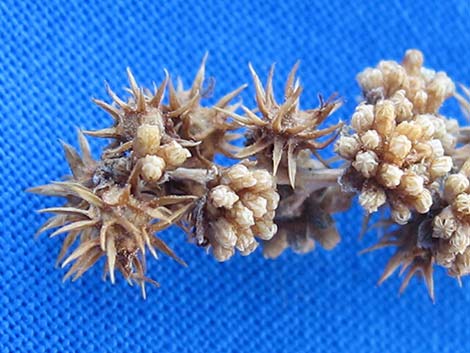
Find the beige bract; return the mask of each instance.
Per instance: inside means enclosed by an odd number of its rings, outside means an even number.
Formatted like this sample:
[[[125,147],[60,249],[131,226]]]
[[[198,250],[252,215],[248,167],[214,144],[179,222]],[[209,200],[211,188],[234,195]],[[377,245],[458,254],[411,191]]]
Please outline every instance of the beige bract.
[[[285,100],[279,104],[274,97],[273,85],[274,65],[272,67],[264,89],[258,76],[250,64],[250,70],[255,84],[257,108],[261,115],[260,117],[246,107],[241,106],[246,115],[244,116],[221,110],[232,117],[241,125],[247,127],[247,138],[246,147],[236,154],[237,158],[255,157],[259,164],[265,168],[272,168],[273,174],[277,176],[280,168],[286,171],[282,173],[289,177],[287,182],[294,188],[296,186],[297,160],[299,153],[305,150],[315,153],[319,149],[325,148],[336,138],[338,129],[343,123],[336,124],[327,128],[319,129],[319,125],[323,123],[340,105],[339,101],[329,100],[325,102],[321,101],[320,107],[314,109],[300,110],[300,97],[302,90],[299,81],[294,78],[299,64],[296,64],[290,73],[286,83],[284,94]],[[317,140],[328,135],[332,135],[322,141]],[[282,182],[282,176],[277,182]]]
[[[251,169],[242,163],[221,171],[218,177],[212,181],[207,194],[201,199],[202,203],[193,213],[190,224],[194,231],[194,235],[199,245],[203,246],[210,245],[214,256],[218,261],[225,261],[234,255],[236,249],[243,255],[247,255],[254,251],[258,245],[256,238],[266,240],[271,239],[277,230],[277,226],[273,223],[274,216],[279,200],[273,176],[268,171],[260,169]]]
[[[411,104],[412,111],[416,114],[436,114],[443,102],[454,94],[455,89],[455,85],[445,72],[439,72],[423,67],[424,58],[422,53],[414,48],[406,52],[401,65],[394,61],[380,61],[376,68],[368,68],[359,74],[357,79],[363,91],[364,96],[367,102],[373,104],[383,99],[390,98],[398,91],[404,91],[404,94]]]

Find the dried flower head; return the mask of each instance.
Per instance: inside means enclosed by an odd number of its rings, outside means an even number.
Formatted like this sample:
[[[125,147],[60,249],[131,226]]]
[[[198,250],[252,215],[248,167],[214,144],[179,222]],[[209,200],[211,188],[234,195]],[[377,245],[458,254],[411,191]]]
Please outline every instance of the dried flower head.
[[[247,146],[236,154],[236,158],[244,158],[256,155],[256,159],[263,167],[268,168],[272,165],[273,174],[278,176],[278,170],[281,165],[288,176],[288,181],[293,188],[296,184],[297,158],[299,153],[304,150],[308,150],[314,153],[318,150],[328,146],[337,136],[336,132],[342,123],[337,124],[324,129],[318,129],[319,125],[340,106],[340,102],[332,100],[324,101],[320,99],[320,107],[308,110],[301,110],[299,101],[302,90],[299,80],[295,80],[298,62],[290,72],[285,88],[285,99],[283,103],[278,103],[274,96],[273,85],[274,65],[271,69],[264,89],[259,78],[251,65],[249,66],[255,84],[257,108],[261,114],[261,118],[246,107],[241,106],[246,115],[244,116],[221,110],[230,115],[240,124],[247,127]],[[326,141],[316,141],[320,138],[332,134]]]
[[[398,91],[389,99],[381,100],[374,105],[362,103],[357,107],[351,122],[354,133],[350,134],[344,133],[338,141],[336,147],[337,152],[350,163],[341,182],[348,189],[355,189],[360,192],[359,202],[368,213],[376,212],[378,208],[388,202],[391,208],[393,220],[400,224],[406,223],[414,210],[421,214],[429,211],[432,203],[432,197],[437,181],[452,169],[452,158],[445,155],[441,137],[445,128],[441,119],[433,115],[415,115],[408,109],[404,115],[400,107],[408,102],[402,91]]]
[[[418,50],[412,49],[406,52],[401,65],[394,61],[380,61],[376,68],[368,68],[359,74],[357,78],[367,102],[373,104],[384,99],[391,98],[397,92],[401,90],[404,91],[405,96],[411,104],[409,106],[415,114],[435,114],[439,109],[445,100],[453,95],[455,90],[455,85],[445,72],[436,72],[427,68],[423,67],[424,58],[422,53]]]
[[[216,176],[207,184],[207,192],[201,197],[198,205],[194,210],[189,218],[189,226],[192,230],[192,234],[199,246],[211,246],[214,257],[219,261],[225,261],[234,255],[236,249],[243,255],[247,255],[254,251],[258,245],[256,238],[266,240],[271,239],[277,230],[277,226],[273,223],[274,216],[279,200],[273,176],[267,170],[251,168],[249,163],[239,163],[229,168],[218,171]]]
[[[382,205],[388,203],[392,210],[392,219],[399,224],[406,224],[414,211],[423,214],[429,211],[433,202],[433,196],[440,181],[453,167],[452,154],[455,150],[459,128],[457,121],[436,114],[444,100],[452,96],[455,89],[453,82],[442,72],[437,73],[422,67],[423,59],[422,54],[416,50],[408,50],[405,55],[402,65],[392,61],[381,61],[377,68],[368,68],[357,76],[366,100],[357,106],[351,120],[352,133],[345,129],[336,146],[336,152],[350,163],[341,181],[345,190],[355,190],[359,192],[359,202],[368,213],[376,212]]]
[[[171,80],[169,87],[169,103],[164,108],[165,114],[172,117],[175,122],[175,131],[184,139],[199,142],[193,148],[195,151],[195,155],[199,156],[211,163],[216,153],[221,153],[232,157],[236,149],[228,143],[239,136],[227,133],[240,127],[237,123],[228,121],[228,112],[234,113],[240,104],[229,105],[232,100],[237,97],[240,93],[248,85],[243,85],[219,99],[215,105],[211,107],[205,107],[200,105],[201,100],[210,94],[214,87],[214,81],[212,80],[207,88],[204,88],[205,65],[207,57],[207,53],[203,60],[190,89],[185,90],[180,79],[175,90]],[[226,110],[227,113],[222,112],[220,109]]]
[[[153,234],[178,221],[190,205],[191,197],[167,196],[139,200],[131,194],[131,184],[122,186],[108,179],[106,183],[97,175],[102,175],[99,163],[92,161],[88,146],[84,138],[80,134],[83,158],[70,145],[64,145],[68,162],[73,173],[67,181],[54,183],[33,188],[29,191],[45,195],[65,197],[67,201],[63,207],[46,208],[39,212],[55,213],[39,231],[39,233],[58,227],[50,236],[67,234],[57,261],[62,260],[74,244],[78,243],[75,249],[63,262],[62,267],[73,263],[64,279],[74,276],[74,281],[81,276],[102,257],[106,257],[105,273],[110,273],[111,283],[115,281],[115,269],[119,270],[128,281],[136,281],[141,287],[145,297],[145,282],[158,284],[145,276],[146,263],[145,259],[147,250],[156,258],[158,250],[184,264],[163,241]],[[172,209],[172,205],[185,205],[176,209]]]

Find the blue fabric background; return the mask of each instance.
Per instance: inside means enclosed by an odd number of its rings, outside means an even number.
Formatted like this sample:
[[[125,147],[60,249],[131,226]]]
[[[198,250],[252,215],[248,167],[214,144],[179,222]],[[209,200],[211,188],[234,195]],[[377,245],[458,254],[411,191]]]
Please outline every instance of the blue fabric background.
[[[404,296],[398,297],[399,278],[395,276],[378,289],[375,284],[391,252],[387,250],[361,256],[356,254],[377,238],[370,233],[361,244],[357,238],[362,217],[357,205],[350,214],[337,217],[344,240],[333,252],[318,250],[303,257],[287,252],[276,261],[265,261],[259,251],[247,258],[239,256],[221,265],[187,242],[181,231],[167,231],[163,236],[190,265],[186,270],[167,258],[151,264],[149,274],[161,282],[161,289],[149,288],[149,299],[143,301],[137,288],[128,287],[122,280],[114,286],[101,280],[101,268],[95,268],[74,284],[61,282],[64,272],[53,267],[62,240],[43,237],[35,241],[32,234],[47,217],[32,210],[57,204],[55,200],[23,193],[25,188],[59,178],[68,171],[57,139],[76,144],[76,127],[97,128],[110,124],[110,118],[91,103],[90,97],[106,97],[103,84],[106,79],[120,94],[126,82],[125,69],[130,66],[141,83],[148,85],[163,78],[163,67],[189,84],[204,53],[209,50],[208,74],[217,78],[216,97],[250,80],[247,64],[250,60],[264,78],[271,62],[277,62],[276,87],[279,93],[288,71],[298,58],[302,61],[300,72],[305,89],[303,107],[316,106],[319,91],[327,95],[338,91],[347,101],[332,121],[350,116],[359,92],[354,75],[383,58],[400,59],[406,49],[414,46],[425,51],[427,66],[446,70],[456,81],[470,84],[470,2],[466,0],[428,1],[260,1],[51,1],[43,2],[0,0],[0,219],[1,231],[0,264],[0,352],[375,352],[461,352],[470,351],[470,287],[467,279],[462,289],[440,269],[436,274],[436,305],[429,300],[423,283],[414,279]],[[242,96],[246,105],[253,106],[251,86]],[[445,106],[451,116],[461,115],[455,103]],[[97,156],[100,143],[92,142]]]

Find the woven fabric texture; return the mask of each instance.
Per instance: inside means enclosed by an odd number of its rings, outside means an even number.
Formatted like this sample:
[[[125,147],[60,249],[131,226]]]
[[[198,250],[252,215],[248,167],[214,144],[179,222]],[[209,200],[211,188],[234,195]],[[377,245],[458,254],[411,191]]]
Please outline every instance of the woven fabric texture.
[[[286,75],[297,59],[301,59],[300,76],[305,89],[302,107],[315,107],[318,93],[327,96],[337,91],[346,101],[331,122],[348,119],[360,93],[354,75],[384,58],[400,60],[406,48],[419,48],[425,53],[427,66],[448,72],[455,81],[470,84],[470,4],[469,0],[361,1],[221,1],[113,1],[24,1],[0,0],[0,133],[1,187],[0,224],[1,234],[0,267],[0,352],[431,352],[468,352],[470,348],[470,291],[468,279],[464,279],[462,288],[441,270],[436,270],[436,305],[429,300],[423,283],[414,279],[403,296],[398,296],[400,280],[396,275],[379,288],[375,284],[392,251],[386,250],[359,256],[357,252],[376,241],[373,231],[361,242],[357,239],[362,213],[356,204],[349,213],[336,216],[344,239],[331,253],[320,249],[303,257],[288,251],[275,261],[265,260],[259,250],[249,257],[237,256],[227,263],[220,264],[189,243],[183,233],[171,228],[162,236],[190,266],[185,269],[167,257],[150,263],[149,275],[161,282],[161,289],[149,288],[147,301],[142,299],[138,290],[121,281],[115,285],[102,281],[100,265],[74,283],[62,283],[63,270],[53,268],[62,239],[42,237],[34,241],[34,232],[46,218],[33,210],[59,204],[56,200],[23,193],[28,187],[56,180],[68,172],[58,138],[76,145],[76,127],[91,129],[107,126],[111,119],[90,101],[92,97],[106,98],[105,80],[119,93],[124,93],[126,67],[131,67],[139,82],[148,86],[163,79],[165,68],[189,85],[206,50],[209,54],[207,74],[216,78],[215,98],[251,80],[247,64],[251,61],[264,80],[271,63],[276,62],[275,87],[280,94]],[[241,95],[246,106],[254,106],[252,85]],[[444,106],[449,116],[462,116],[455,101]],[[95,155],[99,155],[100,142],[92,141]]]

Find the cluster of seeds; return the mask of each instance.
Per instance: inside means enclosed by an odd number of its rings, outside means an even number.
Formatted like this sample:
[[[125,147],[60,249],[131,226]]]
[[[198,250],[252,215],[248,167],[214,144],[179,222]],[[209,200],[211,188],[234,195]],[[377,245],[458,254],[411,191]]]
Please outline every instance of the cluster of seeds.
[[[351,119],[351,126],[354,130],[353,134],[344,134],[337,142],[336,149],[339,155],[351,162],[341,181],[346,188],[356,189],[360,192],[359,202],[368,213],[376,212],[380,206],[388,203],[392,210],[392,218],[399,224],[406,224],[414,210],[421,214],[428,212],[431,206],[433,189],[437,187],[436,182],[452,169],[452,157],[446,156],[441,137],[448,135],[444,122],[441,118],[428,114],[413,114],[411,102],[406,98],[404,90],[398,90],[390,99],[383,99],[374,104],[360,103]]]
[[[184,264],[157,234],[174,223],[183,228],[195,244],[208,249],[219,262],[231,258],[237,249],[243,256],[252,253],[258,246],[258,239],[265,241],[272,239],[278,230],[275,220],[279,200],[278,185],[295,184],[297,169],[299,173],[297,193],[289,186],[291,196],[296,196],[294,206],[282,208],[295,212],[304,207],[305,201],[312,192],[336,183],[337,173],[324,173],[328,168],[316,165],[314,169],[320,170],[319,177],[311,177],[304,166],[296,166],[302,153],[302,161],[306,161],[304,150],[312,152],[329,144],[336,135],[319,144],[316,139],[336,131],[339,125],[321,130],[316,129],[338,106],[337,102],[322,102],[320,108],[307,111],[299,110],[300,84],[294,82],[296,67],[289,77],[286,87],[286,102],[279,104],[275,101],[272,86],[272,71],[265,91],[261,86],[257,75],[251,70],[255,81],[257,105],[262,118],[244,106],[245,117],[235,113],[240,104],[229,104],[247,85],[242,86],[221,98],[214,106],[202,107],[201,102],[213,89],[213,82],[204,88],[205,57],[191,87],[185,90],[180,80],[175,87],[167,72],[162,83],[152,91],[138,85],[132,73],[128,70],[130,96],[126,99],[120,98],[108,87],[111,104],[101,100],[93,100],[113,118],[113,125],[97,131],[85,131],[88,135],[111,140],[98,161],[92,159],[85,137],[80,133],[83,157],[71,146],[63,144],[72,173],[65,182],[35,187],[31,191],[41,194],[64,197],[67,201],[65,206],[43,209],[56,214],[39,231],[45,231],[59,227],[52,235],[67,234],[59,258],[64,266],[72,264],[66,277],[78,278],[102,257],[106,258],[104,270],[114,283],[116,269],[130,282],[138,282],[145,296],[145,282],[157,283],[146,276],[146,255],[162,252]],[[243,161],[228,168],[217,165],[214,160],[217,153],[241,159],[251,157],[253,161]],[[229,143],[241,136],[233,131],[245,125],[248,146],[240,150]],[[324,238],[323,244],[337,244],[338,233],[331,242]],[[273,176],[279,171],[279,177]]]
[[[205,57],[190,88],[185,90],[180,80],[175,86],[169,75],[153,91],[139,86],[129,70],[129,97],[123,100],[108,88],[112,102],[93,100],[113,118],[112,126],[85,134],[111,140],[98,161],[93,159],[84,135],[78,133],[82,155],[69,145],[63,145],[72,174],[63,181],[32,188],[35,193],[64,197],[65,205],[41,210],[55,214],[41,227],[40,232],[56,229],[51,236],[66,234],[58,260],[71,266],[65,276],[77,279],[104,256],[104,271],[114,283],[117,269],[127,281],[139,283],[145,296],[145,282],[158,284],[146,276],[146,255],[161,252],[184,264],[157,234],[174,223],[184,229],[193,243],[210,251],[217,261],[227,261],[238,251],[242,255],[250,255],[262,241],[265,258],[276,258],[287,248],[302,254],[311,251],[317,242],[326,249],[332,249],[341,240],[332,215],[349,209],[353,195],[358,193],[359,203],[369,215],[386,205],[390,208],[391,220],[382,223],[395,226],[372,249],[393,246],[397,250],[388,263],[380,281],[385,280],[401,266],[406,275],[402,286],[403,290],[415,274],[422,273],[433,297],[433,266],[437,263],[458,279],[470,272],[470,162],[468,158],[470,129],[460,128],[456,120],[440,115],[439,110],[445,100],[455,95],[464,109],[470,110],[468,99],[456,93],[454,83],[446,74],[423,67],[423,54],[416,50],[408,50],[401,64],[383,60],[374,68],[368,68],[357,76],[365,98],[356,108],[349,127],[340,122],[323,128],[323,123],[341,105],[339,100],[321,98],[317,109],[300,110],[301,85],[296,77],[297,63],[288,76],[282,103],[276,100],[273,88],[274,65],[264,87],[250,64],[256,95],[256,108],[250,109],[238,103],[229,104],[247,85],[242,86],[224,96],[214,106],[204,106],[200,103],[213,91],[213,80],[205,87]],[[338,168],[330,167],[335,160],[324,160],[317,152],[332,143],[341,132],[334,149],[346,164]],[[214,161],[218,154],[239,159],[232,167],[222,167]],[[241,136],[245,138],[245,147],[239,148],[230,143]],[[245,111],[243,116],[236,112],[238,107]],[[238,128],[244,128],[244,134],[235,133]],[[470,97],[470,90],[463,88],[464,93]]]
[[[448,206],[444,207],[440,213],[433,218],[433,230],[432,237],[438,240],[434,250],[433,248],[436,261],[439,265],[449,269],[449,273],[455,276],[461,276],[470,273],[470,179],[470,159],[463,166],[458,173],[449,175],[445,182],[443,197]]]
[[[248,255],[254,251],[258,245],[255,237],[264,240],[270,240],[276,232],[277,228],[273,221],[279,199],[274,178],[268,171],[261,169],[249,169],[243,164],[238,164],[223,171],[217,181],[216,185],[209,190],[207,199],[200,213],[204,220],[200,227],[205,227],[203,235],[211,246],[215,258],[220,261],[225,261],[232,257],[236,249],[243,255]],[[199,228],[196,232],[202,232]]]

